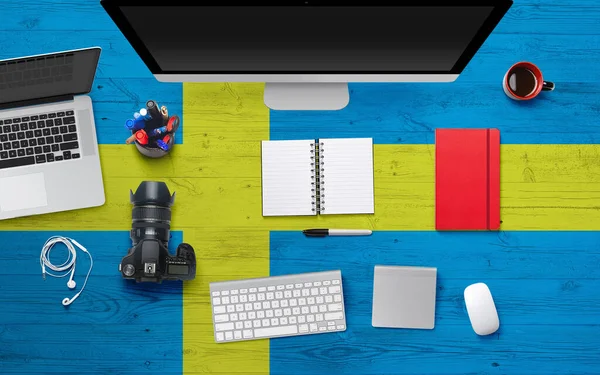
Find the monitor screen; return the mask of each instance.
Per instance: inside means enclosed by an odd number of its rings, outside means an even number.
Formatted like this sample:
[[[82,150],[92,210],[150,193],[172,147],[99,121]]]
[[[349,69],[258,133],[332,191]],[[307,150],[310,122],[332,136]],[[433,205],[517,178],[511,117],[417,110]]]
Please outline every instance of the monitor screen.
[[[0,61],[0,104],[65,95],[71,95],[87,93],[91,91],[100,53],[100,48],[95,47],[83,49],[19,58]]]
[[[483,5],[393,6],[298,6],[221,6],[207,5],[185,6],[148,6],[120,5],[109,12],[126,36],[154,73],[334,73],[443,73],[460,72],[495,26],[508,7],[498,16],[497,6],[481,1]]]

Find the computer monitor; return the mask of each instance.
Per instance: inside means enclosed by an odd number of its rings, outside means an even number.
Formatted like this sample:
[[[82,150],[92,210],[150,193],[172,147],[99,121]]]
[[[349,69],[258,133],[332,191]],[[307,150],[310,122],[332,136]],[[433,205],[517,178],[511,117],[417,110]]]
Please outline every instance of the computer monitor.
[[[347,82],[452,82],[456,79],[511,6],[513,0],[486,0],[472,1],[450,0],[385,1],[377,0],[356,0],[342,6],[331,0],[251,1],[246,5],[228,0],[194,2],[169,0],[162,5],[136,5],[134,1],[102,0],[101,4],[156,78],[163,82],[265,82],[265,104],[275,110],[302,109],[339,109],[345,107],[349,99]]]

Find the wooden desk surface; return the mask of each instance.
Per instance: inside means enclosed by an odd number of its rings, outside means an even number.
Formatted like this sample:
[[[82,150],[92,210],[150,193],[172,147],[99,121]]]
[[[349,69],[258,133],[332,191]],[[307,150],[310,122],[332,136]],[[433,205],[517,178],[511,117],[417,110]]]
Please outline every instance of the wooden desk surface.
[[[104,48],[92,93],[107,199],[104,207],[0,222],[0,373],[195,374],[597,374],[600,363],[600,141],[600,5],[594,0],[518,0],[456,83],[448,84],[352,84],[351,105],[340,112],[272,112],[263,106],[261,84],[163,84],[156,81],[96,1],[42,1],[18,2],[1,0],[0,5],[0,59],[98,45]],[[259,140],[329,137],[373,136],[375,144],[375,215],[332,217],[266,218],[261,217]],[[328,269],[342,269],[349,329],[345,333],[219,345],[214,344],[207,291],[211,281]],[[501,202],[502,230],[498,233],[438,233],[434,231],[434,129],[440,127],[496,127],[501,129]],[[130,245],[128,236],[131,214],[128,192],[145,179],[163,180],[178,194],[173,211],[173,247],[183,239],[197,248],[198,276],[194,282],[136,285],[123,281],[116,268]],[[373,265],[380,264],[417,265],[438,267],[438,291],[435,329],[430,331],[374,329],[370,324]],[[147,161],[123,143],[126,134],[122,123],[149,98],[184,116],[177,146],[168,158]],[[60,301],[72,295],[63,279],[42,279],[37,257],[44,240],[52,234],[71,235],[91,250],[95,263],[87,288],[74,304],[65,310]],[[515,103],[504,96],[500,83],[507,67],[519,60],[534,61],[558,88],[529,103]],[[502,323],[498,334],[480,338],[471,331],[462,298],[463,288],[477,281],[487,282],[495,297]],[[305,239],[298,230],[316,226],[373,228],[373,237]],[[88,264],[81,256],[76,279],[81,286]]]

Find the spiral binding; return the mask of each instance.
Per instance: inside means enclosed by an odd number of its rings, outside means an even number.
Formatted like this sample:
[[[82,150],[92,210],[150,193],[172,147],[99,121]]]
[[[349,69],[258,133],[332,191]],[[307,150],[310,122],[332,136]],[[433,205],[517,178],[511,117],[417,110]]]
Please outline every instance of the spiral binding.
[[[321,213],[325,210],[325,200],[324,161],[324,143],[320,142],[315,143],[311,143],[311,172],[313,173],[311,185],[312,185],[311,191],[312,205],[312,212]]]

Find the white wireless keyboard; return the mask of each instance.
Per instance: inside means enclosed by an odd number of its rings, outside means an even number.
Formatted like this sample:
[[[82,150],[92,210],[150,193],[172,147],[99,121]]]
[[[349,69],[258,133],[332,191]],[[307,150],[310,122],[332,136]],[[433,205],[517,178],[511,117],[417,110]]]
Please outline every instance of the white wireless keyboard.
[[[345,331],[346,327],[341,271],[331,271],[211,283],[210,290],[216,343],[240,341],[269,338]]]

